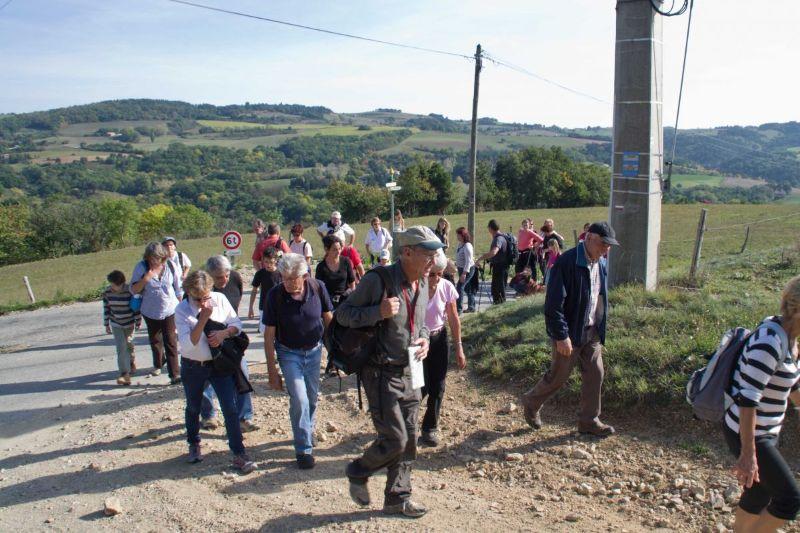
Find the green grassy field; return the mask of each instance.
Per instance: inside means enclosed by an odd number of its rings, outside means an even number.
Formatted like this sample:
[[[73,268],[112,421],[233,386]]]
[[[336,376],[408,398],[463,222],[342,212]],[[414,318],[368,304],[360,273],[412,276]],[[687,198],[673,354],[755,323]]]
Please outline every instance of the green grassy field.
[[[674,174],[672,177],[672,185],[675,186],[680,185],[685,188],[691,188],[699,185],[718,186],[722,185],[724,178],[723,176],[719,176],[699,174]]]
[[[9,266],[0,268],[0,309],[28,302],[21,276],[28,275],[38,300],[82,297],[104,284],[105,275],[113,269],[121,269],[129,275],[145,246],[136,247]],[[660,258],[660,271],[663,276],[676,276],[686,272],[692,252],[692,244],[701,207],[694,205],[665,205],[663,209],[662,240]],[[479,254],[488,250],[489,238],[485,228],[489,218],[496,218],[505,232],[511,227],[515,232],[522,217],[531,216],[538,227],[546,217],[554,218],[559,232],[564,236],[569,247],[573,242],[573,230],[580,230],[585,222],[606,218],[609,210],[605,207],[571,209],[535,210],[478,213],[476,250]],[[800,211],[795,205],[774,205],[709,205],[708,228],[714,228],[791,214]],[[737,227],[719,231],[708,231],[703,250],[703,269],[712,270],[736,257],[744,238],[744,228]],[[773,249],[780,246],[794,246],[800,231],[800,215],[777,222],[752,226],[749,249],[756,251]],[[197,266],[209,256],[222,251],[219,237],[182,241],[179,248],[189,254]],[[357,234],[357,248],[364,253],[363,243],[368,224],[353,224]],[[466,224],[466,214],[447,216],[453,229]],[[319,239],[309,229],[309,238],[318,259],[322,250]],[[252,252],[253,234],[245,235],[243,250],[246,255]],[[433,216],[416,219],[410,222],[434,226],[438,217]]]
[[[452,149],[458,151],[469,150],[470,138],[469,134],[449,133],[430,131],[420,131],[397,145],[379,152],[385,154],[408,153],[423,151],[427,149]],[[542,135],[478,135],[478,149],[485,148],[491,148],[497,150],[508,150],[534,146],[541,146],[578,147],[592,141],[563,137],[558,137]]]

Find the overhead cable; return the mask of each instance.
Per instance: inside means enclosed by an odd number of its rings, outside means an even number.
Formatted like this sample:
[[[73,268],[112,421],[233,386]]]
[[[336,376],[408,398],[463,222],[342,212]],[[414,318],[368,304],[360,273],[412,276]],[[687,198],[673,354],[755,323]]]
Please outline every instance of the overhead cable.
[[[482,56],[495,65],[505,67],[515,71],[529,76],[567,91],[572,93],[595,101],[601,103],[611,105],[611,102],[587,93],[574,89],[535,73],[527,69],[496,57],[484,52]]]
[[[689,43],[694,0],[687,0],[684,4],[684,12],[688,2],[689,7],[689,11],[686,34],[679,90],[672,147],[670,160],[665,163],[668,165],[666,184],[667,192],[671,186],[671,180],[676,150],[680,112],[682,99]]]
[[[472,56],[464,54],[418,46],[414,45],[377,39],[310,26],[236,11],[214,7],[185,0],[167,0],[167,1],[216,12],[259,20],[322,33],[364,41],[425,52],[473,60]]]

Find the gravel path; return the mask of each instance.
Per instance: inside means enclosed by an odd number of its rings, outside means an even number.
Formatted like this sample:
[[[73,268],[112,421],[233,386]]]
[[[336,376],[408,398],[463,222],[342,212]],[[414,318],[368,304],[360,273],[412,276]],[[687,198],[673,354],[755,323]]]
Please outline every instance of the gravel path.
[[[112,338],[100,328],[100,303],[82,303],[0,317],[0,516],[0,531],[163,531],[281,531],[316,530],[399,531],[418,530],[453,531],[725,531],[730,526],[737,490],[725,467],[731,460],[712,437],[715,430],[689,421],[685,412],[639,410],[607,415],[622,433],[606,440],[585,439],[572,432],[575,407],[566,396],[544,409],[546,427],[536,434],[528,429],[514,403],[521,389],[514,385],[483,383],[467,372],[451,370],[443,411],[443,443],[438,449],[422,449],[414,473],[415,498],[431,507],[431,513],[417,521],[385,517],[380,512],[383,475],[371,481],[372,507],[362,510],[350,501],[343,475],[344,464],[369,443],[373,433],[367,415],[358,411],[352,380],[345,380],[342,393],[337,379],[324,380],[318,418],[318,468],[299,472],[294,463],[286,395],[267,390],[261,342],[256,334],[248,354],[254,380],[256,420],[262,429],[245,435],[247,448],[261,468],[247,477],[231,473],[223,430],[203,433],[207,460],[197,466],[184,464],[183,390],[168,386],[166,376],[146,377],[150,358],[144,332],[137,334],[137,360],[141,369],[130,389],[115,386],[116,362]],[[116,496],[123,512],[109,518],[102,513],[105,499]],[[249,333],[255,329],[254,321],[245,321]]]

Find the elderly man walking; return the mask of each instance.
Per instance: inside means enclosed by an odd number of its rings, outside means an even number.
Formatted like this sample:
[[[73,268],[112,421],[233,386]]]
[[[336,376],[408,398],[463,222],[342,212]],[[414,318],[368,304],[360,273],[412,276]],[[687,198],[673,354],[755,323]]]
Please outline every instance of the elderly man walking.
[[[605,257],[612,245],[618,245],[613,228],[607,222],[598,222],[591,225],[584,241],[574,248],[561,255],[551,269],[545,303],[545,317],[547,333],[554,344],[550,369],[533,388],[522,397],[526,422],[536,430],[542,427],[540,412],[541,406],[563,386],[575,365],[579,366],[582,378],[580,408],[578,423],[578,432],[600,436],[606,436],[614,433],[614,428],[601,422],[599,418],[601,409],[601,392],[604,373],[602,358],[602,347],[605,341],[608,308],[606,275],[607,269]]]
[[[410,356],[422,360],[427,356],[429,345],[429,332],[425,324],[426,313],[429,297],[426,273],[431,267],[434,257],[443,244],[428,227],[415,226],[395,236],[400,253],[397,263],[382,268],[393,286],[385,287],[377,268],[369,271],[353,293],[336,309],[335,318],[343,326],[354,328],[378,325],[369,362],[362,368],[360,375],[369,404],[371,417],[378,435],[361,457],[348,464],[346,471],[350,485],[350,497],[361,506],[369,505],[370,499],[367,483],[370,476],[386,467],[387,473],[383,512],[387,514],[400,514],[414,518],[423,516],[427,511],[425,507],[411,500],[411,469],[416,453],[418,415],[421,391],[411,387]],[[417,347],[414,354],[409,353],[411,347]]]

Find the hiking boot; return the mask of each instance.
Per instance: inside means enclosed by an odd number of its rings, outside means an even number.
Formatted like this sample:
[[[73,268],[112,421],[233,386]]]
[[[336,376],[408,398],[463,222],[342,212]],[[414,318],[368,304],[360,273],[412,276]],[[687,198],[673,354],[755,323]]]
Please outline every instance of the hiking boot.
[[[251,432],[260,429],[260,427],[250,420],[245,419],[240,421],[240,426],[242,434],[243,433]]]
[[[150,372],[150,376],[156,377],[161,375],[161,369],[159,368],[157,368]]]
[[[369,506],[371,502],[367,481],[366,479],[354,478],[348,477],[349,485],[349,495],[354,502],[360,506],[365,507]]]
[[[606,437],[615,434],[615,430],[612,426],[605,424],[601,422],[597,422],[595,425],[587,426],[578,426],[579,433],[601,437]]]
[[[203,419],[200,424],[202,429],[207,430],[214,430],[221,426],[216,418],[209,418],[207,419]]]
[[[125,386],[130,384],[130,382],[129,380],[126,384],[126,379],[124,375],[120,375],[116,380],[117,385]]]
[[[437,429],[433,429],[429,430],[423,430],[421,434],[420,441],[423,444],[430,447],[435,447],[440,444],[439,433]]]
[[[475,313],[476,311],[476,309],[474,308],[466,308],[468,309],[464,312],[467,313]]]
[[[170,379],[170,385],[176,385],[181,383],[182,381],[181,377],[179,376],[171,378]]]
[[[188,463],[192,464],[201,462],[203,459],[201,451],[201,447],[199,443],[195,444],[189,445],[189,454],[187,460]]]
[[[256,470],[257,466],[255,462],[251,461],[247,454],[243,453],[235,456],[232,462],[232,466],[237,469],[243,474],[248,474]]]
[[[296,457],[297,464],[300,469],[310,469],[314,468],[315,464],[315,460],[312,454],[297,454]]]
[[[403,502],[396,504],[388,505],[390,504],[385,504],[383,508],[383,513],[388,515],[401,514],[410,518],[420,518],[428,512],[428,509],[424,506],[410,500],[404,500]]]

